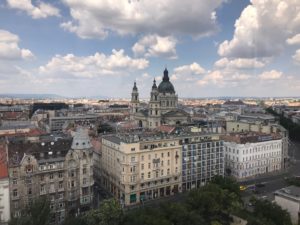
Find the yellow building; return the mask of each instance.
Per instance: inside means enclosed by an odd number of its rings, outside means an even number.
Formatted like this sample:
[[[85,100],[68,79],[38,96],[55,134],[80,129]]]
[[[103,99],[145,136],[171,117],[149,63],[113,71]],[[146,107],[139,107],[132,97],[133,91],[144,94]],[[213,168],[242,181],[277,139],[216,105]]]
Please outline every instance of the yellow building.
[[[216,175],[224,175],[224,163],[223,144],[217,133],[212,135],[200,133],[195,134],[189,133],[168,135],[156,132],[144,132],[135,135],[123,134],[104,136],[102,139],[102,157],[101,164],[102,186],[116,197],[122,203],[126,205],[134,204],[161,197],[173,195],[179,192],[192,189],[203,185]]]

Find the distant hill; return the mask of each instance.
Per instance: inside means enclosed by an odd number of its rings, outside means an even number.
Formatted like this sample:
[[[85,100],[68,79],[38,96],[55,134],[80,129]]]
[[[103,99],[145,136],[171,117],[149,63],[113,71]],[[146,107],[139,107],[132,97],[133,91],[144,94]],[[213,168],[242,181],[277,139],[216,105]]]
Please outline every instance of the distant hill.
[[[61,99],[66,97],[64,97],[59,95],[53,94],[12,94],[14,93],[10,94],[6,94],[7,93],[3,94],[0,94],[0,98],[11,98],[28,99]]]

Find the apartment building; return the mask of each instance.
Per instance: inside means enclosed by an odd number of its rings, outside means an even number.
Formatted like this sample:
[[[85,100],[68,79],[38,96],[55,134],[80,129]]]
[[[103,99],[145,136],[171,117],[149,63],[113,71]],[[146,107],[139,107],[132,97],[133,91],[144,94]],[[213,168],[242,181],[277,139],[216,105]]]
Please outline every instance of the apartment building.
[[[224,175],[224,161],[219,159],[225,157],[219,153],[224,149],[218,145],[222,145],[218,135],[212,135],[195,133],[183,134],[165,134],[153,131],[133,134],[123,134],[103,136],[102,141],[102,159],[101,163],[102,169],[102,186],[110,192],[125,205],[137,204],[145,201],[175,194],[195,187],[203,184],[210,180],[213,175]]]
[[[206,135],[190,137],[184,138],[182,144],[182,187],[183,191],[192,189],[203,185],[210,181],[214,176],[219,175],[224,176],[224,155],[223,142],[218,134],[212,134],[210,135]]]
[[[59,132],[63,130],[64,126],[68,124],[69,123],[76,123],[82,125],[86,125],[95,124],[97,120],[98,116],[96,115],[73,115],[71,116],[60,116],[50,117],[49,119],[49,123],[50,131],[53,132]]]
[[[230,175],[234,176],[237,180],[243,180],[255,177],[259,175],[280,170],[282,165],[282,138],[280,135],[270,134],[266,134],[254,132],[246,132],[244,133],[233,133],[222,136],[223,141],[224,139],[225,157],[225,165],[226,169]]]
[[[61,139],[55,141],[35,142],[26,142],[18,140],[14,141],[12,139],[8,145],[9,159],[8,157],[9,169],[10,203],[12,216],[16,217],[21,216],[22,209],[33,202],[37,198],[41,196],[47,196],[50,201],[51,215],[50,222],[53,224],[58,224],[62,222],[67,215],[75,215],[90,208],[93,198],[93,176],[92,159],[93,151],[87,133],[83,130],[79,130],[74,133],[73,138]]]
[[[226,124],[226,128],[227,132],[233,133],[235,132],[239,133],[240,132],[258,132],[266,134],[271,134],[280,135],[282,138],[282,163],[281,168],[284,169],[288,167],[289,157],[289,135],[287,130],[282,126],[278,124],[274,123],[267,123],[256,121],[257,122],[237,121],[227,121]]]

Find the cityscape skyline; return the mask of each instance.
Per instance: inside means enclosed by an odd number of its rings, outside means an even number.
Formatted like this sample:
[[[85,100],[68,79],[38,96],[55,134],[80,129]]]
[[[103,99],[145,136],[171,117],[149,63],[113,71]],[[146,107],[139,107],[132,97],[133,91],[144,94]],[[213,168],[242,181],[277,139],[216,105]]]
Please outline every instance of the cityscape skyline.
[[[1,93],[37,94],[44,93],[55,94],[68,97],[95,96],[120,97],[130,98],[129,94],[135,80],[142,98],[148,97],[153,79],[160,83],[164,68],[168,68],[171,81],[180,97],[252,96],[256,97],[299,96],[300,90],[300,76],[298,72],[300,63],[300,2],[291,0],[285,1],[223,1],[219,0],[207,1],[193,1],[188,5],[176,0],[144,2],[144,1],[101,2],[69,0],[57,1],[23,1],[7,0],[0,4],[0,83]]]

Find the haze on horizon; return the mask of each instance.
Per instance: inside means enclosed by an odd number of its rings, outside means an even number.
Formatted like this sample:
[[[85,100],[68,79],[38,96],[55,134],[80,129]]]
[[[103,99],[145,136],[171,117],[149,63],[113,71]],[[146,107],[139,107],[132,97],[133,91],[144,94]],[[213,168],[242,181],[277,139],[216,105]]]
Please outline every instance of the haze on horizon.
[[[28,93],[32,94],[49,93],[70,97],[89,96],[129,97],[135,79],[141,96],[148,98],[154,77],[160,83],[165,66],[167,66],[171,80],[179,97],[256,96],[300,96],[300,1],[290,0],[253,0],[249,1],[217,0],[202,1],[191,0],[188,5],[179,0],[152,1],[136,0],[107,1],[57,0],[7,0],[0,3],[0,93]]]

